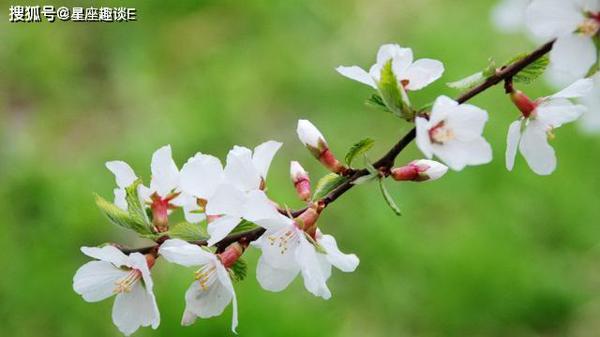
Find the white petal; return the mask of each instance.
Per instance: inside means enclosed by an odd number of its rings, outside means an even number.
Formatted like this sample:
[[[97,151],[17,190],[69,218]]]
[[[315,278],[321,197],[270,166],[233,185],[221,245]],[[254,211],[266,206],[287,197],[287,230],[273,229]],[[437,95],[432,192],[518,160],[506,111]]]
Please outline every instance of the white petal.
[[[568,0],[534,0],[528,8],[526,14],[527,25],[534,35],[544,38],[551,38],[573,33],[577,28],[585,19],[582,12],[576,7],[572,1]]]
[[[229,182],[241,190],[246,191],[254,190],[259,188],[262,180],[259,172],[255,167],[252,161],[252,153],[250,149],[238,146],[234,146],[234,148],[228,153],[227,162],[225,169],[225,175]]]
[[[266,180],[268,171],[272,161],[275,155],[282,145],[282,143],[271,140],[263,143],[256,147],[253,154],[252,159],[254,166],[261,176],[262,178]]]
[[[115,188],[114,191],[114,204],[121,209],[125,211],[129,210],[128,209],[128,205],[126,199],[126,191],[123,189],[119,188]]]
[[[537,119],[546,124],[556,128],[560,127],[564,124],[572,122],[581,117],[583,113],[587,110],[585,106],[572,104],[572,102],[566,99],[551,99],[551,100],[543,103],[536,109]]]
[[[115,285],[116,281],[128,274],[128,271],[125,271],[114,266],[112,263],[104,261],[92,261],[85,264],[78,269],[73,279],[73,287],[74,291],[82,296],[86,302],[97,302],[114,295]]]
[[[452,169],[458,171],[462,170],[466,165],[479,165],[489,163],[492,159],[492,153],[491,146],[481,136],[473,140],[465,142],[458,140],[452,140],[447,142],[442,145],[438,144],[434,144],[433,147],[434,154],[437,156]]]
[[[429,133],[429,123],[426,119],[418,116],[415,120],[417,133],[416,142],[418,147],[427,158],[432,158],[433,152],[431,141]]]
[[[136,252],[129,255],[128,258],[131,267],[141,272],[143,281],[147,292],[152,293],[153,289],[153,281],[151,277],[149,268],[147,262],[146,257],[140,253]]]
[[[113,307],[112,318],[114,323],[122,333],[128,336],[137,330],[141,326],[151,326],[155,329],[158,327],[160,320],[156,303],[153,295],[147,292],[144,287],[140,282],[137,281],[130,292],[121,293],[117,295]]]
[[[330,235],[323,235],[322,237],[318,238],[318,242],[324,247],[327,253],[326,256],[328,262],[337,268],[344,272],[353,272],[357,267],[359,263],[358,257],[354,254],[344,254],[338,249],[336,241],[334,237]]]
[[[262,250],[262,257],[271,266],[278,269],[294,269],[297,265],[295,253],[299,246],[300,241],[300,237],[304,235],[302,231],[293,226],[292,226],[275,231],[269,231],[262,235],[255,243],[256,246]]]
[[[207,231],[210,236],[208,240],[208,246],[211,246],[220,241],[224,238],[240,223],[242,219],[240,217],[225,215],[213,221],[208,224]]]
[[[172,205],[182,208],[184,212],[184,216],[186,221],[192,223],[198,223],[205,220],[206,216],[203,212],[200,213],[201,210],[196,197],[190,195],[183,191],[180,195],[171,201]]]
[[[377,55],[377,64],[383,65],[391,59],[395,60],[394,61],[394,67],[398,67],[398,70],[406,70],[413,60],[412,50],[409,48],[403,48],[396,44],[383,44],[379,49]]]
[[[545,126],[536,120],[530,122],[523,133],[519,148],[530,167],[536,174],[543,175],[549,175],[556,169],[556,158],[554,150],[548,143],[547,135]]]
[[[368,72],[361,68],[357,66],[348,66],[350,67],[342,66],[338,66],[336,69],[337,72],[346,77],[359,82],[370,86],[375,89],[377,89],[377,86],[375,82]]]
[[[439,96],[435,101],[431,111],[430,120],[430,125],[434,126],[448,118],[449,113],[453,111],[459,106],[458,102],[457,102],[450,98],[446,96]]]
[[[212,197],[208,202],[206,206],[206,215],[221,215],[225,214],[234,215],[238,215],[242,213],[242,208],[246,201],[246,194],[234,186],[229,184],[224,184],[219,186]]]
[[[196,320],[198,316],[197,317],[194,313],[187,309],[187,306],[186,308],[184,311],[184,312],[181,323],[182,326],[189,326],[195,323]]]
[[[594,81],[590,78],[584,78],[586,79],[581,79],[575,82],[566,88],[555,94],[550,97],[552,98],[579,98],[585,96],[591,92],[594,87]]]
[[[186,302],[186,310],[191,312],[197,316],[203,318],[208,318],[220,315],[231,301],[233,297],[229,290],[219,282],[216,281],[206,288],[202,288],[199,282],[197,281],[192,283],[186,292],[185,296]]]
[[[220,262],[216,263],[218,280],[223,286],[230,294],[232,299],[232,319],[231,330],[236,334],[236,328],[238,324],[238,316],[237,301],[235,293],[231,279],[228,272],[224,266]]]
[[[574,77],[581,78],[585,76],[597,59],[596,48],[591,38],[585,36],[573,34],[560,38],[556,41],[550,55],[551,65],[559,71],[563,71],[573,75]]]
[[[259,283],[263,289],[274,292],[278,292],[284,290],[292,282],[299,272],[299,266],[295,263],[289,266],[289,268],[277,268],[270,265],[267,259],[263,255],[259,259],[257,266],[256,276]]]
[[[491,145],[482,137],[478,137],[480,138],[464,143],[464,151],[466,152],[465,156],[466,160],[466,164],[472,166],[477,165],[481,165],[486,164],[492,161],[492,150]]]
[[[84,254],[88,256],[99,260],[106,261],[111,263],[117,267],[124,266],[131,266],[127,256],[117,248],[110,245],[108,245],[100,248],[98,247],[82,247],[81,250]]]
[[[444,66],[440,61],[429,59],[420,59],[410,65],[406,73],[406,77],[409,81],[407,88],[409,90],[419,90],[430,84],[435,81],[441,77],[444,71]]]
[[[521,125],[523,121],[519,120],[512,123],[509,127],[507,138],[507,147],[505,155],[506,165],[507,168],[510,172],[513,169],[519,143],[521,136]]]
[[[313,245],[305,238],[301,236],[298,249],[296,251],[296,259],[301,269],[302,276],[303,276],[305,288],[314,295],[327,299],[331,298],[331,293],[326,284],[326,276],[317,257],[317,253]]]
[[[582,99],[582,103],[589,109],[583,116],[581,120],[580,126],[583,131],[589,133],[597,133],[600,129],[600,73],[595,74],[595,86],[593,92],[592,92]]]
[[[265,193],[257,190],[249,193],[247,201],[245,204],[242,216],[247,220],[255,223],[269,230],[276,230],[282,227],[293,225],[293,220],[279,213],[279,212],[271,201],[267,197]]]
[[[315,148],[319,148],[320,143],[326,144],[325,138],[317,128],[309,120],[299,119],[297,126],[297,134],[299,139],[305,146],[309,146]]]
[[[171,148],[170,145],[166,145],[155,151],[152,157],[151,167],[152,177],[150,187],[151,190],[157,192],[160,196],[164,197],[170,193],[170,192],[178,187],[179,183],[179,171],[175,163],[172,158]]]
[[[216,257],[212,254],[204,250],[200,247],[179,239],[169,239],[162,244],[159,250],[159,254],[164,257],[167,261],[185,266],[198,266],[214,262]]]
[[[209,199],[213,194],[217,187],[223,182],[224,176],[222,164],[218,158],[210,155],[197,154],[189,160],[183,167],[181,171],[181,189],[187,193],[203,199]]]
[[[488,115],[486,111],[475,106],[467,104],[462,104],[455,108],[448,114],[447,123],[447,127],[454,132],[456,139],[463,141],[470,141],[479,138],[483,131],[485,124],[488,119]]]
[[[525,22],[525,13],[526,9],[529,4],[530,0],[503,0],[493,8],[492,15],[492,21],[497,29],[503,32],[510,33],[515,33],[522,29]]]
[[[137,178],[132,168],[126,163],[122,161],[108,161],[105,165],[115,176],[116,180],[116,184],[121,188],[126,188],[133,184]]]

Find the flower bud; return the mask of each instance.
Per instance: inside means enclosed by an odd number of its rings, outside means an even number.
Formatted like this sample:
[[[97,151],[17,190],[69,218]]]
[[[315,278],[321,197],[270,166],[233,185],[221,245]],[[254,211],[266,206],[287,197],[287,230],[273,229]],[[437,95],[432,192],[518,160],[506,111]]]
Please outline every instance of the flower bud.
[[[301,215],[294,219],[297,227],[301,229],[312,237],[315,238],[317,226],[317,221],[319,217],[323,207],[316,203],[307,208]]]
[[[218,254],[218,256],[225,267],[228,268],[234,265],[235,263],[241,256],[243,254],[246,247],[238,242],[235,242],[228,246],[222,253]]]
[[[417,182],[437,180],[447,173],[448,167],[440,163],[435,161],[422,159],[414,161],[405,166],[397,168],[393,168],[391,171],[392,178],[397,181],[417,181]]]
[[[320,131],[308,120],[299,120],[298,122],[297,133],[300,140],[314,156],[316,158],[326,167],[331,171],[335,173],[343,173],[346,169],[336,158],[330,150],[326,141]]]
[[[537,107],[537,102],[533,101],[526,95],[522,91],[516,90],[510,93],[511,99],[516,106],[521,112],[524,117],[528,118],[531,114]]]
[[[290,165],[290,172],[291,178],[296,190],[298,196],[301,200],[308,201],[310,198],[311,193],[311,189],[310,180],[307,172],[303,168],[297,161],[292,161]]]

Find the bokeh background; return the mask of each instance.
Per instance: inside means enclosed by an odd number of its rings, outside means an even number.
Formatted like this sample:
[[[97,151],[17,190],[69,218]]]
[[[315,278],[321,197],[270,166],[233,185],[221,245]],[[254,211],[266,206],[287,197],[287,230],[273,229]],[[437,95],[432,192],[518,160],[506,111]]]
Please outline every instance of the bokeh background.
[[[334,151],[341,156],[358,139],[371,136],[377,142],[371,156],[382,154],[408,127],[392,116],[363,105],[370,88],[340,77],[333,69],[339,64],[371,66],[379,44],[390,42],[412,47],[416,56],[440,59],[446,64],[445,76],[439,81],[411,98],[421,105],[441,94],[458,95],[443,84],[484,68],[490,55],[501,61],[535,47],[522,36],[495,33],[488,17],[494,0],[382,0],[220,1],[89,1],[40,3],[73,6],[127,5],[137,7],[139,22],[116,24],[71,23],[8,24],[8,6],[25,2],[0,2],[0,143],[0,336],[120,336],[110,319],[112,300],[89,305],[71,290],[72,275],[88,259],[79,252],[79,246],[115,242],[137,247],[145,242],[107,222],[94,205],[94,191],[110,199],[115,181],[103,162],[116,159],[126,160],[148,181],[151,152],[169,143],[180,166],[197,151],[224,156],[234,143],[252,147],[269,138],[285,142],[269,174],[270,195],[277,201],[299,207],[288,179],[288,161],[300,160],[316,180],[325,172],[294,137],[297,118],[309,118],[321,128]],[[382,200],[375,185],[361,186],[337,201],[321,218],[322,229],[335,235],[342,250],[358,254],[362,263],[352,275],[335,272],[329,283],[334,297],[326,302],[307,293],[299,280],[281,294],[261,291],[254,274],[257,251],[247,253],[251,268],[247,280],[236,285],[240,310],[239,336],[396,336],[419,337],[464,336],[474,337],[595,336],[600,328],[600,176],[598,168],[600,137],[583,136],[573,124],[560,129],[553,144],[559,154],[559,168],[551,177],[536,177],[519,157],[514,173],[506,172],[503,161],[506,129],[517,113],[499,87],[471,101],[491,112],[485,135],[494,146],[494,163],[449,174],[442,180],[428,184],[387,184],[405,215],[397,218]],[[184,304],[183,293],[193,278],[187,269],[160,261],[153,270],[162,322],[158,330],[140,329],[135,336],[230,336],[231,308],[218,318],[198,321],[193,327],[183,328],[179,324]],[[523,88],[533,95],[549,94],[552,90],[542,82]],[[398,159],[403,163],[421,156],[413,144]]]

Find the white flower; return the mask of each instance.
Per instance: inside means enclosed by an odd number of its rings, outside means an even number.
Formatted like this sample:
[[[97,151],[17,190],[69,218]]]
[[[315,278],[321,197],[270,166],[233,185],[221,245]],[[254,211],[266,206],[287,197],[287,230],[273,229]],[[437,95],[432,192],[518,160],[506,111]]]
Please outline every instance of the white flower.
[[[562,74],[566,76],[570,76],[569,81],[584,77],[588,72],[593,64],[597,63],[597,49],[593,40],[600,30],[600,0],[534,0],[527,9],[526,16],[527,25],[534,35],[546,39],[557,38],[550,55],[553,72]]]
[[[531,0],[502,0],[493,8],[491,17],[494,25],[500,31],[508,33],[514,33],[519,31],[524,28],[525,18],[525,11]]]
[[[492,157],[491,147],[481,135],[488,117],[486,111],[469,104],[461,104],[445,96],[439,96],[433,106],[431,114],[428,119],[421,117],[416,118],[417,137],[416,142],[420,150],[430,159],[435,155],[454,170],[461,170],[468,165],[478,165],[485,164],[491,161]]]
[[[396,44],[385,44],[380,47],[377,56],[377,61],[367,72],[358,66],[340,66],[335,69],[342,75],[377,89],[381,74],[382,69],[391,59],[392,63],[392,70],[400,85],[407,90],[415,91],[423,88],[441,77],[444,71],[444,66],[440,61],[429,59],[420,59],[413,62],[413,51],[409,48],[403,48]]]
[[[253,217],[250,213],[250,207],[257,207],[262,210],[266,210],[269,216],[278,211],[262,190],[264,186],[270,164],[281,143],[273,141],[268,141],[256,147],[253,152],[245,147],[235,146],[229,153],[227,157],[227,165],[223,171],[222,178],[218,178],[217,169],[214,169],[215,174],[204,176],[198,175],[198,183],[210,178],[223,179],[219,185],[209,191],[211,195],[207,198],[206,211],[207,215],[216,217],[216,219],[210,222],[207,229],[210,236],[208,243],[211,245],[221,240],[235,228],[243,218],[249,221],[259,223],[254,220],[260,220],[260,213],[258,219]]]
[[[116,294],[112,315],[112,320],[122,333],[129,336],[141,326],[152,326],[155,330],[160,322],[159,312],[152,289],[153,285],[147,260],[141,253],[133,253],[128,256],[113,246],[106,246],[101,248],[82,247],[82,253],[99,260],[86,263],[76,273],[73,279],[73,289],[87,301],[92,302],[100,301]]]
[[[308,120],[300,119],[297,125],[297,133],[298,137],[303,144],[310,149],[316,149],[319,153],[328,148],[327,143],[324,137],[320,131]]]
[[[314,295],[327,299],[331,298],[331,293],[326,283],[331,274],[332,265],[345,272],[353,272],[359,264],[359,259],[353,254],[343,254],[337,247],[335,239],[330,235],[324,235],[317,229],[315,240],[320,247],[319,251],[308,238],[306,233],[297,227],[293,220],[288,218],[281,221],[272,221],[268,226],[264,226],[268,230],[253,244],[262,250],[262,254],[258,262],[257,271],[257,280],[264,289],[276,292],[285,289],[298,274],[302,274],[306,289]]]
[[[200,267],[195,273],[195,280],[191,285],[185,294],[186,304],[182,321],[182,325],[191,325],[196,319],[196,317],[207,318],[220,315],[228,305],[232,302],[233,308],[231,329],[235,332],[238,323],[237,310],[237,302],[232,282],[227,269],[216,255],[206,251],[200,247],[178,239],[171,239],[164,242],[159,249],[159,254],[164,257],[167,261],[189,267]]]
[[[508,170],[512,170],[518,148],[532,170],[538,175],[550,175],[556,168],[557,162],[555,152],[548,142],[548,138],[553,136],[553,130],[567,123],[572,122],[579,118],[587,108],[583,106],[574,104],[568,99],[582,97],[591,90],[593,84],[591,79],[581,79],[553,96],[543,98],[535,102],[530,102],[534,108],[530,111],[524,111],[524,116],[510,125],[507,138],[506,165]]]
[[[589,133],[596,133],[600,132],[600,72],[599,72],[591,78],[594,80],[594,88],[586,95],[582,97],[581,102],[587,107],[587,111],[583,115],[579,122],[580,127],[584,132]]]

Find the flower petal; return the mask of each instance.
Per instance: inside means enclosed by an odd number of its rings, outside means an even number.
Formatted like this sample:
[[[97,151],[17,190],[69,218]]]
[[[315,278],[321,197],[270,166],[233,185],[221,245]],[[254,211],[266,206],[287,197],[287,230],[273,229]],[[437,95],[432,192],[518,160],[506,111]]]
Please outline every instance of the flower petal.
[[[331,293],[326,283],[326,276],[322,267],[322,265],[317,256],[317,253],[314,247],[305,237],[301,237],[299,241],[299,245],[296,251],[296,260],[300,266],[301,271],[304,281],[305,288],[314,295],[327,299],[331,298]]]
[[[454,132],[455,137],[459,140],[467,142],[479,138],[483,132],[484,126],[488,119],[488,115],[486,111],[470,104],[463,104],[456,107],[450,112],[448,113],[447,122],[447,127]]]
[[[131,291],[118,294],[113,305],[112,320],[122,333],[128,336],[137,330],[141,326],[152,326],[155,330],[160,322],[160,318],[154,296],[146,291],[140,282],[136,282]]]
[[[230,293],[232,301],[232,319],[231,330],[236,334],[236,328],[238,324],[238,314],[237,301],[233,285],[230,277],[228,272],[224,266],[220,263],[216,263],[217,272],[217,276],[219,281],[226,290]]]
[[[582,12],[575,5],[571,0],[534,0],[527,9],[526,14],[526,19],[527,25],[534,35],[546,39],[566,35],[575,32],[577,28],[585,19]]]
[[[81,251],[86,255],[93,258],[111,263],[117,267],[124,266],[131,266],[127,256],[117,248],[110,245],[108,245],[100,248],[98,247],[82,247]]]
[[[276,231],[269,231],[262,235],[255,243],[256,246],[262,250],[262,256],[269,265],[278,269],[289,269],[294,268],[297,264],[295,256],[295,253],[299,246],[300,238],[304,233],[293,225]]]
[[[219,159],[213,156],[199,153],[188,160],[181,170],[181,189],[188,194],[204,199],[209,199],[214,193],[216,189],[224,180],[224,174],[222,165]]]
[[[124,188],[128,187],[134,183],[137,178],[132,168],[126,163],[122,161],[108,161],[105,165],[115,176],[117,186],[123,189]]]
[[[417,132],[416,143],[418,147],[427,158],[432,158],[433,154],[433,150],[429,133],[429,123],[426,118],[418,117],[415,120],[416,128]]]
[[[224,171],[225,175],[229,182],[241,190],[246,191],[254,190],[259,188],[262,180],[260,174],[257,169],[256,169],[252,160],[252,151],[246,147],[235,146],[227,155],[227,163]]]
[[[562,126],[564,124],[572,122],[581,117],[583,113],[587,110],[585,106],[581,105],[576,105],[566,99],[551,99],[551,100],[543,103],[536,109],[537,119],[542,122],[555,128]]]
[[[336,241],[334,237],[330,235],[323,235],[317,239],[318,243],[322,245],[327,253],[326,258],[328,262],[340,270],[344,272],[353,272],[357,267],[359,263],[359,258],[354,254],[345,254],[340,251],[337,245]]]
[[[554,69],[568,73],[577,78],[581,78],[585,76],[597,59],[597,52],[593,40],[589,37],[574,34],[559,38],[555,43],[550,55],[550,60]]]
[[[298,265],[294,263],[287,268],[279,268],[273,267],[263,255],[259,258],[257,266],[256,276],[259,283],[263,289],[274,292],[278,292],[284,290],[295,278],[298,274],[300,270]]]
[[[590,78],[584,78],[586,79],[581,79],[573,83],[569,86],[557,93],[551,96],[551,98],[567,98],[565,99],[574,98],[578,98],[583,97],[590,93],[594,87],[594,81]]]
[[[272,161],[275,155],[282,145],[282,143],[271,140],[263,143],[257,146],[254,150],[252,158],[252,162],[254,166],[262,178],[262,179],[266,180],[268,171]]]
[[[125,211],[129,210],[128,209],[128,205],[126,199],[126,191],[120,188],[116,188],[112,191],[114,191],[114,204],[121,209]]]
[[[233,297],[232,293],[220,282],[216,281],[204,289],[198,281],[192,283],[186,292],[185,296],[186,302],[186,311],[190,311],[197,316],[203,318],[208,318],[220,315],[231,301]]]
[[[521,127],[523,121],[519,120],[512,123],[509,127],[507,138],[507,147],[505,155],[506,165],[507,168],[510,172],[513,169],[518,147],[521,136]]]
[[[179,184],[179,171],[172,157],[171,149],[170,145],[166,145],[155,151],[152,157],[151,167],[152,177],[150,185],[150,189],[154,192],[157,192],[161,197],[165,197],[167,195],[173,190],[177,188]]]
[[[243,220],[239,217],[226,215],[222,216],[208,224],[207,231],[210,236],[207,242],[209,247],[220,241],[224,238]]]
[[[73,287],[74,291],[82,296],[85,301],[90,302],[95,302],[100,301],[114,295],[115,285],[116,281],[128,274],[128,272],[115,267],[112,263],[104,261],[92,261],[85,264],[78,269],[73,279]]]
[[[238,215],[242,213],[242,208],[246,201],[246,194],[234,186],[229,184],[223,184],[218,187],[211,199],[209,199],[206,208],[206,215],[221,215],[225,214],[232,215]]]
[[[409,90],[419,90],[430,84],[435,81],[441,77],[444,71],[444,67],[442,62],[436,60],[428,59],[420,59],[410,65],[405,75],[407,80],[409,80],[407,88]]]
[[[162,244],[159,250],[159,254],[164,257],[167,261],[185,266],[199,266],[214,262],[216,259],[214,255],[204,250],[200,247],[179,239],[169,239]]]
[[[519,148],[531,169],[538,175],[549,175],[556,169],[556,158],[554,150],[548,143],[546,128],[543,124],[538,121],[532,120],[528,125],[523,133]]]
[[[256,190],[248,193],[248,198],[244,206],[242,217],[249,221],[253,222],[269,230],[276,230],[285,226],[289,226],[293,225],[293,220],[279,213],[273,203],[266,195],[263,191]]]
[[[339,66],[335,69],[338,73],[348,78],[370,86],[375,89],[377,89],[377,85],[369,73],[363,69],[357,66]]]

